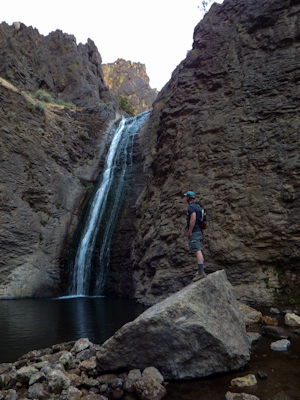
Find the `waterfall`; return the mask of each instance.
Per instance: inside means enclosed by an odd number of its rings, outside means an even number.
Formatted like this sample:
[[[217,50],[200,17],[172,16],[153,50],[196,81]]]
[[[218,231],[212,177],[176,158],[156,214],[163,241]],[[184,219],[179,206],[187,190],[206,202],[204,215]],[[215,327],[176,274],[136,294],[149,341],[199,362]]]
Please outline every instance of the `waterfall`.
[[[75,257],[72,263],[70,277],[69,294],[78,296],[87,295],[101,295],[105,281],[107,267],[109,263],[110,245],[113,232],[118,222],[123,205],[129,193],[131,182],[130,171],[132,171],[132,155],[134,136],[139,130],[148,118],[150,110],[135,117],[127,119],[122,119],[118,127],[114,132],[108,153],[105,160],[104,168],[92,198],[90,204],[82,231]]]

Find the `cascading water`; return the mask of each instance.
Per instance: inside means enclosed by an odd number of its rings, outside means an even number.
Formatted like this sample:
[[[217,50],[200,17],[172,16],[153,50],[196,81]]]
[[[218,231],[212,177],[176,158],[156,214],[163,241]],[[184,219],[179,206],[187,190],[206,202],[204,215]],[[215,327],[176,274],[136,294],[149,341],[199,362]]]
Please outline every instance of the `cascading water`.
[[[134,136],[144,124],[151,112],[147,111],[133,118],[123,119],[114,133],[108,153],[106,157],[104,168],[91,201],[84,226],[81,235],[77,249],[76,254],[71,266],[69,293],[71,295],[83,296],[88,295],[101,295],[105,281],[106,270],[109,262],[110,246],[112,235],[118,221],[125,200],[129,193],[131,181],[132,161],[132,153]]]

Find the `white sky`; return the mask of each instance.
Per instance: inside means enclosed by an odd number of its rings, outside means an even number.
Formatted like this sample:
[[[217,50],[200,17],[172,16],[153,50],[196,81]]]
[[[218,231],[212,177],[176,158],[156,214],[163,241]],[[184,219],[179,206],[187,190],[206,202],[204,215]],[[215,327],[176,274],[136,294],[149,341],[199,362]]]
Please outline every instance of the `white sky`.
[[[75,35],[77,43],[86,43],[88,37],[94,41],[102,57],[103,63],[113,62],[120,58],[145,64],[151,87],[160,90],[169,80],[174,69],[186,56],[187,51],[192,48],[194,28],[202,18],[202,14],[198,7],[202,5],[202,0],[71,0],[52,0],[48,1],[38,0],[6,0],[1,8],[1,20],[11,24],[16,21],[22,22],[26,25],[36,27],[42,35],[46,35],[50,32],[59,29],[66,33]],[[220,3],[224,0],[214,0]]]

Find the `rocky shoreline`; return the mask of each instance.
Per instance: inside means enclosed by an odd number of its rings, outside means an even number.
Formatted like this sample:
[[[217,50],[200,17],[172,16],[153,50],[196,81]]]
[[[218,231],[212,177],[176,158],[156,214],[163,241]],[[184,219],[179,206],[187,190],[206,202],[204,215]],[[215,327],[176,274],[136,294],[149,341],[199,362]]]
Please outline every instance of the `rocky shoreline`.
[[[0,400],[35,399],[44,400],[48,399],[89,400],[123,399],[132,400],[137,398],[146,399],[162,399],[166,394],[164,378],[156,368],[150,367],[141,371],[137,369],[127,372],[103,374],[97,366],[96,353],[102,346],[91,343],[86,337],[78,340],[55,345],[50,348],[39,350],[34,350],[22,356],[16,362],[0,364]]]
[[[17,362],[0,364],[0,400],[35,399],[43,400],[52,399],[77,400],[115,400],[119,399],[132,400],[138,399],[151,400],[159,400],[167,395],[167,385],[162,374],[154,367],[148,367],[143,370],[138,369],[111,371],[105,372],[99,363],[99,351],[102,346],[91,342],[88,338],[82,338],[78,340],[54,345],[50,348],[31,351],[19,358]],[[240,303],[240,309],[243,313],[248,332],[249,339],[252,344],[256,343],[263,336],[277,340],[271,344],[271,350],[282,352],[289,348],[291,335],[291,331],[278,327],[278,319],[281,312],[273,308],[269,309],[272,316],[263,316],[261,312]],[[256,375],[248,374],[231,380],[230,389],[246,390],[257,385]],[[293,334],[299,334],[300,318],[297,311],[285,310],[283,312],[286,326],[294,329]],[[228,391],[225,395],[226,400],[260,400],[257,396],[245,393],[235,393]],[[266,379],[267,375],[262,371],[257,371],[257,379]]]

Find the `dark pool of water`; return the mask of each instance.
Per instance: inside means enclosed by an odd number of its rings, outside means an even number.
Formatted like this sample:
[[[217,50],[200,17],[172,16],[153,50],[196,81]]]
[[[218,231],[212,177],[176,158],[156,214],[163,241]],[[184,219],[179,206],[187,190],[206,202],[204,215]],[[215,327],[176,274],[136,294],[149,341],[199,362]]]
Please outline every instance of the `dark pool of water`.
[[[131,300],[118,299],[79,297],[80,298],[51,299],[0,300],[0,363],[16,361],[22,355],[31,350],[44,348],[67,341],[75,340],[81,337],[88,337],[93,343],[101,344],[123,325],[135,318],[147,308]]]

